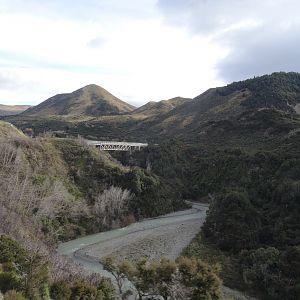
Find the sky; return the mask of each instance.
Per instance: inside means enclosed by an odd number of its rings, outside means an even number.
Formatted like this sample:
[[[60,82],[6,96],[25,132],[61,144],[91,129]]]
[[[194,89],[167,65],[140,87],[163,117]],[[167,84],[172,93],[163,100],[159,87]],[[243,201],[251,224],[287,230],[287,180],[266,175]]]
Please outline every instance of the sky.
[[[0,104],[37,104],[58,93],[67,93],[89,84],[98,84],[119,98],[134,105],[139,106],[149,101],[157,101],[178,96],[195,97],[209,88],[224,85],[231,82],[278,71],[300,71],[300,1],[294,0],[104,0],[0,0]]]

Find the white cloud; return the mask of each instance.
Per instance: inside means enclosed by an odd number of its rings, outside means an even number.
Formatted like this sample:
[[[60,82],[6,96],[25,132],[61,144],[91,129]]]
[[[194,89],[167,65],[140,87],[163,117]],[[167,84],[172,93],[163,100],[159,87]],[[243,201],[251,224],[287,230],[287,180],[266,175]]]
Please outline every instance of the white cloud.
[[[227,53],[225,49],[214,44],[209,39],[190,35],[183,29],[169,26],[163,23],[159,15],[154,8],[153,1],[148,0],[150,14],[145,18],[136,17],[137,11],[133,15],[123,16],[114,15],[111,20],[84,20],[73,18],[59,18],[43,15],[33,15],[28,12],[21,11],[17,12],[6,11],[0,15],[0,27],[1,43],[0,50],[3,54],[0,60],[0,72],[5,74],[10,73],[15,80],[15,89],[7,88],[0,89],[0,103],[14,104],[18,102],[35,104],[56,93],[69,92],[89,83],[99,84],[117,96],[133,104],[140,105],[150,100],[158,100],[173,97],[179,95],[189,97],[193,97],[208,88],[222,83],[216,79],[216,73],[215,66]],[[143,14],[147,10],[143,7]]]
[[[299,11],[300,7],[300,2],[297,0],[267,0],[263,1],[259,0],[217,0],[213,1],[201,0],[158,0],[158,6],[165,18],[165,23],[187,29],[192,35],[201,36],[210,36],[213,42],[222,48],[226,48],[229,54],[217,62],[216,68],[218,71],[218,77],[227,82],[235,80],[239,80],[276,71],[300,71],[300,65],[297,49],[299,49],[300,19]]]

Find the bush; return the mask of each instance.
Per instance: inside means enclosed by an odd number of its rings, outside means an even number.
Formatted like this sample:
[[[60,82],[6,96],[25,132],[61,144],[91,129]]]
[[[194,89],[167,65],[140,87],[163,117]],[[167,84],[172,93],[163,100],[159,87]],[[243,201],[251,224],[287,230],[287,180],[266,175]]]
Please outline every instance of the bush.
[[[11,272],[4,272],[0,273],[0,291],[4,292],[4,293],[10,290],[15,289],[19,289],[21,286],[20,278],[19,280],[16,276],[16,275]]]
[[[50,289],[50,295],[53,300],[69,300],[71,296],[72,293],[70,285],[68,283],[61,281],[53,284],[52,285]]]
[[[24,297],[23,294],[14,290],[9,290],[11,291],[6,292],[4,296],[3,300],[25,300],[28,299]]]

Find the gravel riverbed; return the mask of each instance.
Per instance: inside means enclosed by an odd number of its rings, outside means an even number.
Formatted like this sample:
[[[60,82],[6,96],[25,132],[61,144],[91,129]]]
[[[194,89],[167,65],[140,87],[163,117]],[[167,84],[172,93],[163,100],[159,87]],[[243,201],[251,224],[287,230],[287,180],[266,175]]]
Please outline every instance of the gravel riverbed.
[[[174,259],[179,256],[182,251],[190,242],[199,231],[204,221],[205,217],[204,215],[203,218],[181,221],[170,224],[135,232],[119,237],[99,243],[94,244],[77,251],[77,254],[99,259],[100,258],[111,254],[119,259],[124,259],[133,261],[143,257],[147,258],[150,260],[157,260],[163,257]]]

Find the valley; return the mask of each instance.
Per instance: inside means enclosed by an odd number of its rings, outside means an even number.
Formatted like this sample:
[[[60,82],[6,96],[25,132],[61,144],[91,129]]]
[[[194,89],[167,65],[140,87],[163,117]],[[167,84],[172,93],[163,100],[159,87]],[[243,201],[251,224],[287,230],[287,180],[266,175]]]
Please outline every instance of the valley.
[[[0,290],[5,289],[5,284],[1,284],[1,276],[29,299],[44,299],[42,293],[61,299],[59,285],[63,285],[75,298],[80,286],[92,295],[107,293],[101,299],[122,298],[120,290],[113,297],[111,283],[75,265],[72,259],[94,271],[98,271],[98,261],[111,254],[127,266],[121,275],[139,284],[142,279],[141,270],[151,270],[155,283],[148,285],[143,281],[143,288],[149,293],[161,288],[161,282],[167,285],[170,293],[179,287],[186,293],[205,293],[204,299],[221,299],[221,279],[224,285],[262,299],[281,299],[294,300],[299,296],[300,228],[299,220],[300,148],[300,74],[279,72],[211,89],[192,99],[178,97],[135,108],[95,85],[89,85],[70,93],[57,95],[17,115],[0,117],[0,186],[3,193],[0,197],[1,236],[0,251],[2,256],[0,272]],[[86,140],[119,142],[132,141],[149,144],[138,152],[101,151],[87,144]],[[19,264],[26,270],[29,253],[35,253],[37,261],[36,270],[43,273],[40,280],[33,278],[34,285],[26,286],[27,277],[9,266]],[[188,265],[193,286],[187,286],[181,264]],[[175,280],[161,281],[161,269],[166,267]],[[11,247],[19,248],[18,254],[10,257]],[[147,257],[147,265],[137,265],[142,257]],[[186,256],[182,261],[173,261],[182,253]],[[239,299],[230,293],[225,299]],[[120,268],[125,266],[114,264],[110,268]],[[167,256],[168,261],[161,261],[161,256]],[[193,208],[187,203],[192,200]],[[153,265],[151,260],[160,261]],[[128,269],[134,269],[133,276]]]

